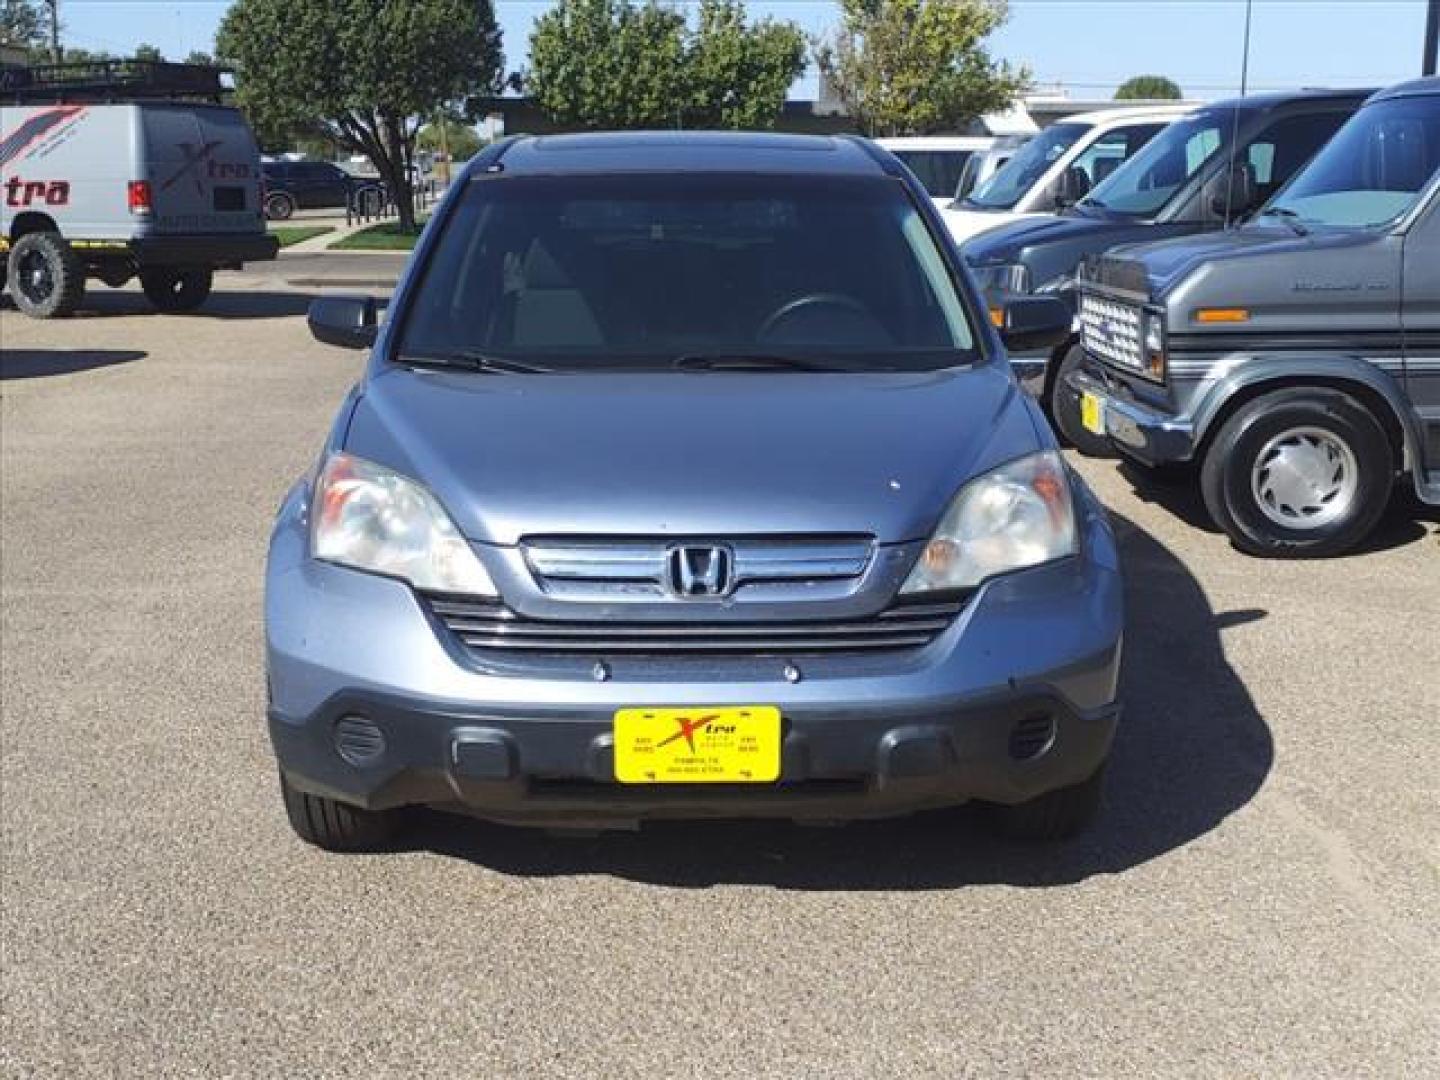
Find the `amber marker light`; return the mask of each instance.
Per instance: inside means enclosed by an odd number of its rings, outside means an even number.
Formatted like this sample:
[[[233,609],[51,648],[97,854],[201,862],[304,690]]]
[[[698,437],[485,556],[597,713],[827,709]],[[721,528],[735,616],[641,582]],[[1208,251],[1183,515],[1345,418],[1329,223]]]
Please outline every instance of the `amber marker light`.
[[[1250,321],[1250,313],[1248,309],[1238,308],[1204,308],[1196,310],[1194,318],[1197,323],[1204,324],[1225,324],[1244,323]]]

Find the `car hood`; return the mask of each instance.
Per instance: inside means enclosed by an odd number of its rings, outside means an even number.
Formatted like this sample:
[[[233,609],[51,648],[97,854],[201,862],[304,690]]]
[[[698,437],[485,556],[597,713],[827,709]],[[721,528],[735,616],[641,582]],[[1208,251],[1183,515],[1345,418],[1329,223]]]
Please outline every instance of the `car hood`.
[[[526,536],[731,536],[747,534],[867,533],[886,543],[928,537],[953,493],[967,479],[1002,462],[1041,448],[1042,436],[1001,364],[939,372],[875,374],[721,372],[518,376],[390,369],[369,380],[346,433],[345,450],[417,478],[435,493],[467,539],[510,546]]]
[[[1302,236],[1285,226],[1251,225],[1244,228],[1117,247],[1094,262],[1095,280],[1108,284],[1107,277],[1115,278],[1114,284],[1124,287],[1123,279],[1138,285],[1141,270],[1151,298],[1160,298],[1202,264],[1218,261],[1304,254],[1325,259],[1346,248],[1371,243],[1373,234],[1348,230],[1314,231]]]
[[[965,243],[963,249],[967,262],[974,266],[1000,264],[1023,264],[1029,269],[1033,287],[1041,287],[1061,279],[1072,278],[1082,259],[1118,245],[1196,232],[1196,226],[1189,223],[1157,223],[1121,217],[1084,214],[1068,214],[1061,216],[1041,216],[1023,219],[978,235]]]
[[[993,211],[962,209],[944,209],[942,213],[942,217],[953,239],[958,243],[962,243],[982,233],[1025,219],[1028,215],[1009,210]]]

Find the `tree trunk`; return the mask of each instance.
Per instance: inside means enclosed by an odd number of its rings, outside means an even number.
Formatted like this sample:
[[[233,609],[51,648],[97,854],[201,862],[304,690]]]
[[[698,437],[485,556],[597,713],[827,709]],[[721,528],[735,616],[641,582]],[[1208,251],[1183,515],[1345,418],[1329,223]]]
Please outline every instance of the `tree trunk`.
[[[387,178],[396,205],[401,231],[416,232],[414,192],[404,134],[401,130],[405,120],[387,117],[383,122],[386,154],[392,175]]]

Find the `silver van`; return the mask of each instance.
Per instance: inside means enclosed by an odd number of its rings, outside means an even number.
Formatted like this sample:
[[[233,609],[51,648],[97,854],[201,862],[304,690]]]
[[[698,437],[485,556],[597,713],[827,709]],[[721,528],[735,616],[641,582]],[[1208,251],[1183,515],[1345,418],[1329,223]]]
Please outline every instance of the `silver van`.
[[[274,257],[279,243],[267,234],[260,204],[261,171],[256,140],[241,113],[221,103],[223,92],[218,70],[197,66],[109,62],[0,70],[0,199],[0,279],[21,311],[35,318],[65,317],[81,306],[88,278],[118,288],[138,276],[147,297],[161,311],[186,311],[199,307],[210,293],[214,271]]]

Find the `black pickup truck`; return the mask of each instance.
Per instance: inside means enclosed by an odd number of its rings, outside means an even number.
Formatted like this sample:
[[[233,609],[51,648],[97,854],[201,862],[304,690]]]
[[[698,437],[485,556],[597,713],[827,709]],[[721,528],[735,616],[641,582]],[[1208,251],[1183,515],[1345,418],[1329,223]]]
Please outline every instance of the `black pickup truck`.
[[[1081,369],[1067,375],[1086,429],[1144,468],[1193,463],[1209,514],[1240,549],[1257,555],[1297,557],[1335,555],[1360,543],[1383,514],[1397,479],[1412,485],[1421,502],[1440,506],[1440,77],[1394,86],[1372,97],[1312,161],[1249,222],[1226,233],[1136,245],[1087,260],[1080,273],[1080,317],[1085,356]]]
[[[1220,230],[1252,213],[1320,149],[1371,93],[1367,90],[1317,91],[1256,95],[1213,104],[1171,124],[1076,205],[1056,216],[1027,219],[981,234],[962,246],[967,261],[985,291],[998,300],[1017,291],[1057,295],[1075,307],[1075,273],[1082,260],[1118,245]],[[1112,454],[1107,442],[1087,432],[1080,422],[1076,397],[1067,391],[1064,377],[1082,361],[1077,331],[1070,341],[1053,351],[1013,358],[1022,380],[1048,407],[1060,431],[1081,450],[1096,456]]]

